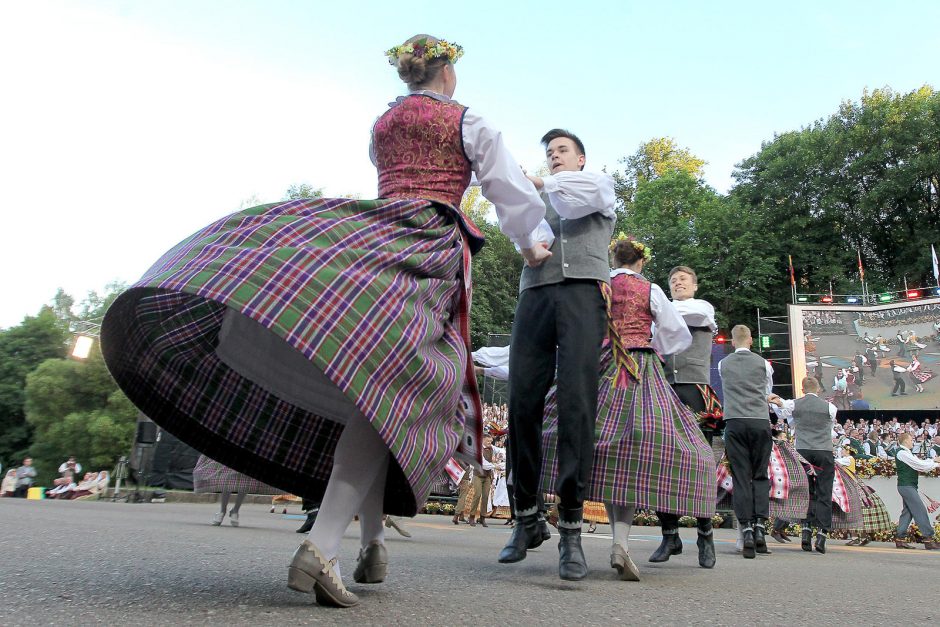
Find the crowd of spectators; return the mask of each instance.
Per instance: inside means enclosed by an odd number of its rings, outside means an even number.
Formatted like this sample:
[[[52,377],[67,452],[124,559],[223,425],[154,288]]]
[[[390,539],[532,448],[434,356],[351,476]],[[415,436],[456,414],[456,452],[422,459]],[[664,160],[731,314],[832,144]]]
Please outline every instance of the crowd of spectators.
[[[53,486],[44,491],[45,498],[68,500],[102,493],[107,490],[110,480],[110,473],[105,470],[89,472],[82,475],[82,465],[76,461],[75,456],[71,456],[58,467],[59,476],[53,480]],[[31,457],[26,457],[18,468],[7,470],[0,486],[0,497],[26,498],[34,485],[38,474]]]
[[[803,328],[814,333],[825,334],[833,334],[846,333],[845,321],[840,313],[832,311],[803,311]]]

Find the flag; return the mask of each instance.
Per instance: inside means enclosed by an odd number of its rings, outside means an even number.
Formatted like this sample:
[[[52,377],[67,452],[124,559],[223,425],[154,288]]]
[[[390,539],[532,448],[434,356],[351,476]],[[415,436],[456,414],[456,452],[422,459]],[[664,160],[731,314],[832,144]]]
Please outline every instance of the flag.
[[[860,276],[860,280],[864,282],[864,270],[860,254],[860,249],[858,252],[858,265]]]
[[[931,245],[933,271],[936,281],[940,284],[940,268],[938,268],[938,259],[937,254],[935,250],[934,245]]]
[[[788,254],[789,265],[789,269],[791,284],[791,286],[795,287],[795,279],[794,268],[792,262],[792,256]],[[936,269],[936,262],[935,267]]]

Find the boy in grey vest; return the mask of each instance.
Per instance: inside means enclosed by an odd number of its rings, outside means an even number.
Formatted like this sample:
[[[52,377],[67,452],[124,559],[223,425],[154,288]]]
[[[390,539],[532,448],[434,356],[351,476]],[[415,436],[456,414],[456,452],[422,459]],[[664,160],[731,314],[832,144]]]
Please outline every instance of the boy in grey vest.
[[[694,297],[697,290],[697,275],[691,267],[677,266],[669,272],[669,285],[673,303],[685,322],[693,338],[691,346],[679,354],[664,356],[666,379],[682,402],[697,416],[709,414],[708,401],[715,396],[710,387],[711,354],[713,333],[717,330],[714,307],[708,302]],[[660,520],[663,538],[660,545],[649,558],[650,562],[665,562],[682,551],[682,543],[678,533],[680,517],[676,514],[656,511],[657,516]],[[698,531],[697,546],[699,550],[699,565],[705,568],[713,568],[716,562],[711,518],[698,518],[697,523]],[[707,442],[711,445],[713,437],[721,431],[720,418],[699,423]]]
[[[725,449],[729,460],[733,483],[733,508],[742,530],[744,558],[753,559],[756,553],[769,553],[766,544],[766,521],[769,516],[769,486],[768,466],[772,445],[767,399],[772,390],[772,368],[767,361],[749,350],[753,340],[748,326],[738,325],[732,329],[732,343],[736,351],[718,362],[724,395]]]
[[[816,551],[824,554],[829,530],[832,524],[832,493],[835,470],[832,442],[832,432],[837,413],[836,406],[819,397],[821,389],[814,377],[805,377],[802,382],[804,396],[795,400],[785,400],[776,395],[771,395],[769,401],[778,407],[775,411],[791,424],[795,423],[797,451],[814,467],[815,475],[809,476],[810,498],[809,508],[803,524],[801,543],[804,551],[812,551],[812,529],[816,529]]]
[[[615,221],[613,177],[605,173],[584,172],[585,154],[583,143],[573,134],[556,128],[542,137],[550,175],[543,177],[529,176],[546,205],[546,217],[540,228],[549,229],[554,238],[549,249],[551,256],[535,267],[527,263],[523,270],[512,332],[509,374],[509,464],[512,469],[517,523],[509,540],[499,556],[499,562],[508,563],[524,560],[527,548],[534,548],[543,542],[538,523],[538,499],[541,469],[541,443],[545,396],[557,374],[559,468],[555,492],[559,502],[559,576],[567,580],[581,580],[588,574],[581,543],[583,495],[592,469],[600,352],[607,325],[607,310],[599,284],[609,282],[608,250]]]

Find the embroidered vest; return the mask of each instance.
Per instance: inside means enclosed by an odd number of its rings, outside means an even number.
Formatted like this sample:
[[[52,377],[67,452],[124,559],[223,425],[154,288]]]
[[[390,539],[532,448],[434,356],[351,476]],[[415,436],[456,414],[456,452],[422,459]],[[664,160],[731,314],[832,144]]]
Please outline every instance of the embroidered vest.
[[[902,450],[899,446],[894,455],[896,464],[897,480],[897,486],[902,487],[907,486],[917,488],[919,481],[919,475],[918,471],[897,458],[897,454]]]
[[[378,194],[380,198],[418,198],[436,201],[457,209],[471,178],[471,164],[463,149],[462,123],[465,107],[453,102],[446,102],[422,95],[411,95],[396,102],[373,126],[373,145],[378,172]]]
[[[650,297],[651,283],[636,274],[621,274],[611,278],[611,316],[612,324],[620,339],[623,348],[627,350],[649,348],[653,318],[650,306]]]

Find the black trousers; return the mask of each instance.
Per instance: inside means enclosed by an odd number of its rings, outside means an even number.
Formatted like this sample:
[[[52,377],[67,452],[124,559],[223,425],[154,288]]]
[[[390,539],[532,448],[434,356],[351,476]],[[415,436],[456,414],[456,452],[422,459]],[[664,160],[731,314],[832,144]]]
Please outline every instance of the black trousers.
[[[701,393],[696,384],[672,384],[672,387],[681,401],[694,413],[705,411],[705,403]],[[662,530],[678,529],[680,516],[674,513],[661,512],[657,510],[656,513],[660,521]],[[712,518],[697,518],[698,528],[707,528]],[[703,434],[710,446],[714,437],[710,434]]]
[[[767,519],[769,515],[769,486],[768,465],[772,447],[772,441],[769,422],[765,419],[736,419],[726,420],[725,429],[725,449],[729,459],[733,483],[733,508],[736,516],[741,523],[751,523],[758,518]]]
[[[832,524],[832,493],[835,470],[835,462],[831,450],[820,450],[798,449],[799,453],[814,466],[816,474],[809,477],[810,501],[809,507],[804,525],[829,531]]]
[[[537,507],[542,459],[541,443],[545,397],[557,375],[558,433],[558,473],[555,492],[564,511],[581,508],[592,468],[601,343],[605,335],[607,319],[604,300],[596,281],[566,281],[561,283],[522,290],[514,318],[510,353],[509,396],[509,459],[513,474],[513,491],[516,511],[522,515]]]
[[[894,378],[894,387],[892,390],[891,394],[894,395],[905,392],[906,386],[904,379],[895,375]]]

